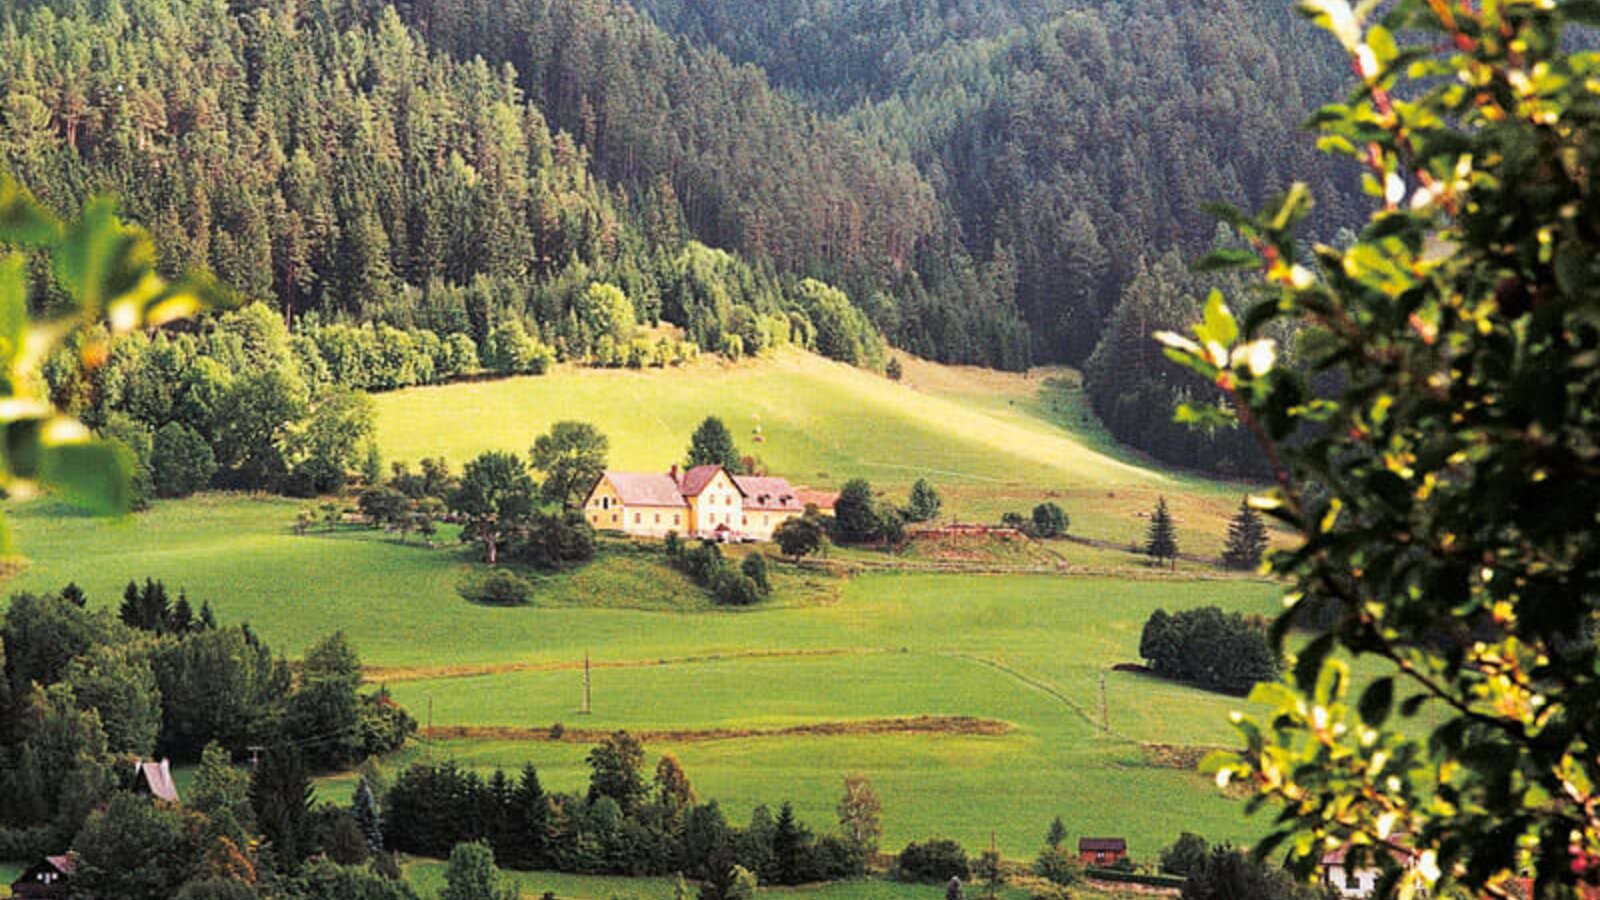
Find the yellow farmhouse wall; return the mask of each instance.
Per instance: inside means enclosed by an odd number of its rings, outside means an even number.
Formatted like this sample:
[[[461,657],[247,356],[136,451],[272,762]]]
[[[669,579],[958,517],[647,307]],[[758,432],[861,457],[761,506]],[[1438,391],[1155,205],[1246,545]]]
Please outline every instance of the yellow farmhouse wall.
[[[686,498],[690,505],[690,534],[709,534],[715,532],[719,526],[726,525],[729,530],[737,532],[742,528],[742,496],[738,488],[725,471],[719,471],[697,496]]]
[[[584,510],[587,521],[594,529],[617,531],[632,535],[661,537],[671,531],[686,532],[689,510],[683,507],[627,506],[623,502],[608,479],[602,479],[591,493]]]

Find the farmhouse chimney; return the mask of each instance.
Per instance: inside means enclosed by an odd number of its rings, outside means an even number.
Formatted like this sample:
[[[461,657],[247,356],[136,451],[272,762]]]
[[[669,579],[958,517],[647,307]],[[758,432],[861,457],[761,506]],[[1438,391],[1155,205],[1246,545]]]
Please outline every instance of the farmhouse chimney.
[[[674,462],[670,467],[669,474],[675,484],[679,482],[679,466]]]

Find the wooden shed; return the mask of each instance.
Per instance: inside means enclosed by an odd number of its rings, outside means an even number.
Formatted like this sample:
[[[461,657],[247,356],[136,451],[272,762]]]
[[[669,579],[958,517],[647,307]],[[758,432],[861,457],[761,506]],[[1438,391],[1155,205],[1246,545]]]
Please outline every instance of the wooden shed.
[[[1127,858],[1126,842],[1122,837],[1099,838],[1086,837],[1079,840],[1078,844],[1081,862],[1086,866],[1101,867],[1109,866]]]

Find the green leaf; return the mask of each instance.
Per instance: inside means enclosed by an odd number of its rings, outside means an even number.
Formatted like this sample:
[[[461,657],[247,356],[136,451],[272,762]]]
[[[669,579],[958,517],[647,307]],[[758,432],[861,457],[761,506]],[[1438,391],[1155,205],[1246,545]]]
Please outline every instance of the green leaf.
[[[22,347],[29,321],[27,305],[28,278],[25,257],[14,253],[0,259],[0,379],[10,382],[12,364]],[[14,393],[14,386],[5,393]]]
[[[1207,272],[1256,268],[1262,264],[1258,254],[1250,250],[1234,248],[1220,248],[1211,251],[1197,261],[1193,267],[1196,272]]]
[[[1293,671],[1294,682],[1301,690],[1309,692],[1314,690],[1324,663],[1334,647],[1334,637],[1330,634],[1325,634],[1316,638],[1298,652]]]
[[[1213,290],[1208,297],[1203,313],[1203,325],[1196,331],[1203,341],[1215,342],[1225,347],[1231,347],[1237,339],[1239,334],[1238,324],[1231,312],[1227,307],[1220,291]]]
[[[41,484],[59,491],[70,500],[95,514],[114,515],[126,513],[132,504],[132,478],[135,462],[132,452],[120,443],[96,440],[44,446],[41,454],[38,479]]]
[[[1390,677],[1382,677],[1371,683],[1363,692],[1358,704],[1358,710],[1363,721],[1372,726],[1378,726],[1386,721],[1392,710],[1394,694],[1394,679]]]
[[[60,239],[62,223],[41,206],[8,174],[0,173],[0,243],[32,247],[48,245]]]

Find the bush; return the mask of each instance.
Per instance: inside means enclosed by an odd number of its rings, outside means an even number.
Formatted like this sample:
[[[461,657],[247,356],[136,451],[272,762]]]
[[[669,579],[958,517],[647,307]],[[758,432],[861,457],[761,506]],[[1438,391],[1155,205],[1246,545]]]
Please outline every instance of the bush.
[[[516,558],[544,569],[553,569],[589,560],[595,553],[595,531],[578,511],[549,515],[538,513],[534,515],[526,537],[513,551]]]
[[[518,605],[528,603],[533,593],[533,584],[512,572],[501,569],[496,569],[477,579],[469,579],[458,588],[459,593],[469,601],[497,605]]]
[[[208,486],[216,472],[217,465],[213,451],[204,438],[192,428],[177,422],[169,422],[154,433],[151,461],[151,473],[156,493],[163,497],[184,497]]]
[[[1172,616],[1159,608],[1145,623],[1140,642],[1140,654],[1158,674],[1218,691],[1240,695],[1247,693],[1257,682],[1275,679],[1278,674],[1278,662],[1270,645],[1264,624],[1237,613],[1225,613],[1216,606],[1182,611]]]
[[[1032,512],[1032,523],[1035,536],[1043,538],[1051,538],[1063,536],[1067,533],[1069,521],[1067,516],[1060,506],[1052,502],[1048,502],[1037,505]]]
[[[741,573],[753,582],[763,595],[770,593],[771,589],[767,563],[763,554],[753,553],[742,562],[740,568]]]
[[[897,878],[902,881],[940,884],[946,883],[953,878],[967,880],[970,876],[970,868],[967,855],[961,845],[951,839],[933,838],[922,843],[912,842],[907,845],[898,857],[895,872]]]
[[[1162,872],[1182,876],[1194,875],[1202,871],[1210,856],[1210,847],[1205,839],[1193,833],[1183,832],[1175,842],[1162,850],[1160,857],[1160,868]]]
[[[752,605],[760,599],[761,592],[756,582],[746,575],[724,564],[713,573],[708,586],[716,602],[723,605],[745,606]]]
[[[1064,848],[1056,846],[1047,846],[1040,851],[1033,864],[1032,869],[1035,874],[1057,885],[1071,885],[1080,881],[1083,875],[1083,867],[1079,860]]]

